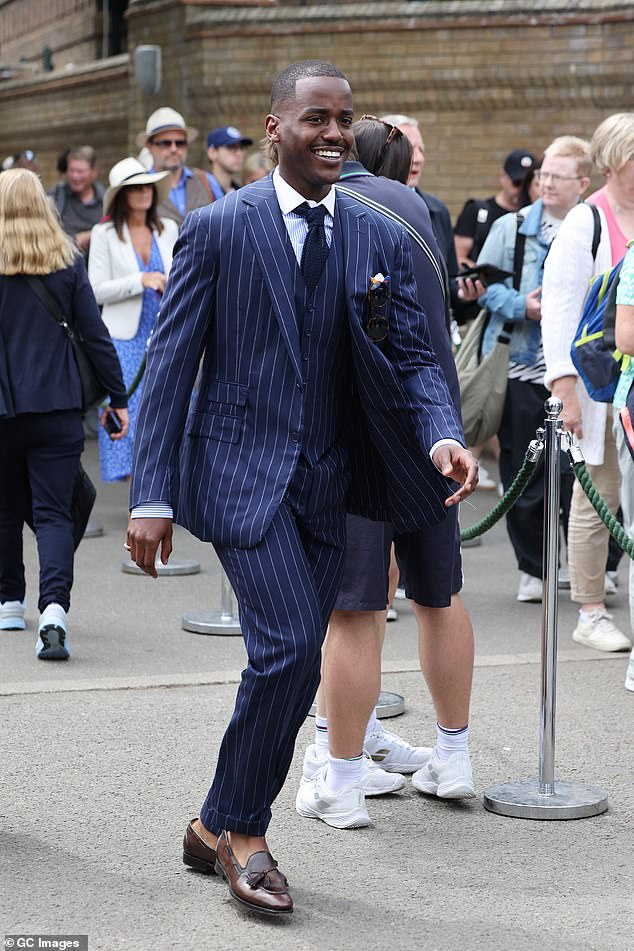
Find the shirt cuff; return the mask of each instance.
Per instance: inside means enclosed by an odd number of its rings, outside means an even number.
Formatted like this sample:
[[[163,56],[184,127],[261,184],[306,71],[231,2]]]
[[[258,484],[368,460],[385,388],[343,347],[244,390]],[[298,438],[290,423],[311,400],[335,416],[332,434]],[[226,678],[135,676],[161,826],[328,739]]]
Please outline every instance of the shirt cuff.
[[[430,457],[433,463],[433,458],[435,451],[439,448],[443,446],[448,445],[456,446],[460,448],[464,448],[459,441],[452,438],[444,438],[434,443],[430,451]]]
[[[168,503],[158,502],[152,502],[142,503],[133,507],[130,513],[132,519],[141,518],[162,518],[173,519],[173,509]]]

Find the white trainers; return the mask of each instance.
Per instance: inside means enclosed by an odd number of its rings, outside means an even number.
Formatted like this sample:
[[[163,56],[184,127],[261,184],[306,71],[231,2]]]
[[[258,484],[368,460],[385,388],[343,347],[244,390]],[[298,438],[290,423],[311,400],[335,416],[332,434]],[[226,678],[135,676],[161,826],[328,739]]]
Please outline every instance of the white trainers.
[[[475,798],[472,768],[468,754],[464,752],[456,752],[445,761],[440,761],[434,751],[429,761],[412,776],[412,785],[421,792],[443,798],[452,799]]]
[[[541,579],[522,572],[516,598],[519,602],[541,602],[543,598],[543,583]]]
[[[399,616],[397,611],[391,603],[388,607],[386,615],[386,622],[392,622],[397,621]]]
[[[0,630],[25,630],[25,625],[24,613],[25,607],[24,602],[17,601],[8,601],[0,603]]]
[[[584,621],[580,617],[571,639],[578,643],[601,651],[612,652],[628,650],[632,647],[632,643],[626,635],[614,625],[611,614],[602,608],[589,612],[588,619]]]
[[[625,680],[625,689],[629,691],[634,692],[634,648],[630,656],[630,657]]]
[[[369,754],[373,762],[378,765],[385,771],[389,772],[411,774],[425,764],[431,757],[432,749],[412,746],[395,734],[380,727],[381,728],[365,737],[364,748]]]
[[[362,791],[365,796],[375,796],[388,794],[402,789],[406,783],[405,777],[399,773],[388,772],[373,762],[368,752],[364,750],[364,754],[361,769],[360,783]],[[327,764],[327,756],[319,757],[316,744],[311,744],[306,750],[304,755],[302,783],[311,782],[315,777],[318,771]]]
[[[370,827],[371,821],[365,806],[363,791],[359,785],[349,784],[336,793],[331,793],[325,783],[326,767],[321,767],[311,781],[302,781],[296,796],[296,811],[303,817],[320,819],[328,825],[339,829]]]
[[[64,609],[56,603],[48,605],[40,615],[38,626],[38,639],[36,643],[36,655],[39,660],[67,660],[70,656],[67,627],[67,615]]]
[[[480,490],[491,491],[497,490],[498,484],[490,475],[487,469],[483,466],[479,464],[479,480],[476,488]]]

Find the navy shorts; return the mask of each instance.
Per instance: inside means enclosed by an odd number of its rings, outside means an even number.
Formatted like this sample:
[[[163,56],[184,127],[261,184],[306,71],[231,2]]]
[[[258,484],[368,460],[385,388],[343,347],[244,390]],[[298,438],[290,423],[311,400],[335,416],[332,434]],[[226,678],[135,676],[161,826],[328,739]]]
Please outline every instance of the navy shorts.
[[[457,506],[453,506],[443,521],[434,526],[405,534],[396,534],[391,523],[375,522],[358,516],[348,515],[346,521],[347,540],[344,572],[335,610],[380,611],[386,609],[388,594],[388,574],[391,544],[394,542],[397,559],[407,597],[423,606],[437,608],[450,606],[451,595],[460,592],[462,585],[462,567]]]

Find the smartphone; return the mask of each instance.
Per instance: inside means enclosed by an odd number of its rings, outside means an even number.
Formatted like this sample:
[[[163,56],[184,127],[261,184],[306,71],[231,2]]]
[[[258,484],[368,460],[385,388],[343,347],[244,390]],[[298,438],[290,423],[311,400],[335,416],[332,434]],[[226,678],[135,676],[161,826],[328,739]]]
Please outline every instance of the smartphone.
[[[469,267],[463,267],[462,271],[455,275],[456,278],[470,278],[475,281],[480,280],[483,284],[488,285],[494,283],[501,283],[506,279],[512,277],[513,273],[491,264],[484,263]]]
[[[105,426],[106,432],[110,435],[112,435],[120,433],[122,429],[122,425],[116,415],[113,411],[108,411],[105,421]]]

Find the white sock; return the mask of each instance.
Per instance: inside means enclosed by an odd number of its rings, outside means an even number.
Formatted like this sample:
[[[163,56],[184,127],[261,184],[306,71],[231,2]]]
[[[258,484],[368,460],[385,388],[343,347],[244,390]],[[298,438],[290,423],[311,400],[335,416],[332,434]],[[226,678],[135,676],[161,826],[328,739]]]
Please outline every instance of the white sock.
[[[461,751],[468,753],[468,737],[469,729],[468,725],[460,729],[454,730],[443,727],[437,722],[437,741],[435,749],[436,754],[439,760],[444,761],[457,752]]]
[[[366,727],[366,737],[373,733],[382,731],[381,725],[376,715],[376,706],[372,711]]]
[[[67,613],[58,603],[50,603],[41,614],[39,620],[39,627],[41,628],[49,624],[57,625],[67,631]]]
[[[328,752],[328,737],[327,718],[317,715],[315,717],[315,744],[318,754],[321,754],[322,759]]]
[[[328,754],[328,763],[325,771],[324,778],[327,789],[332,793],[337,793],[346,786],[352,783],[359,784],[361,776],[361,769],[363,757],[361,753],[358,757],[348,758],[335,758]]]

